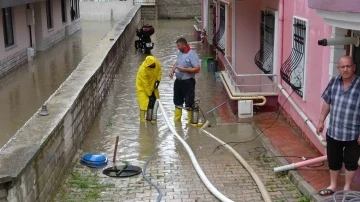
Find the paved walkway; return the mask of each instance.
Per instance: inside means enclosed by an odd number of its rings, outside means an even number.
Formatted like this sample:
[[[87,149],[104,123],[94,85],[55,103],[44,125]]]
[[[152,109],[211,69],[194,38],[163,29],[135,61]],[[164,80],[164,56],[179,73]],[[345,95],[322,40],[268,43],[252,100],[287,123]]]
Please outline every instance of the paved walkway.
[[[116,136],[120,136],[117,165],[122,165],[127,162],[142,167],[151,154],[158,151],[158,155],[150,162],[147,171],[147,176],[159,185],[163,193],[163,201],[202,201],[207,202],[218,201],[206,188],[197,175],[183,146],[169,131],[164,119],[159,116],[157,125],[139,124],[138,109],[133,104],[137,102],[133,82],[139,65],[145,56],[140,53],[134,54],[134,48],[130,46],[128,57],[126,57],[115,80],[113,88],[104,102],[103,106],[88,135],[82,146],[83,154],[96,152],[104,154],[111,160],[113,155],[114,141]],[[201,132],[197,128],[186,125],[186,112],[184,112],[182,123],[174,125],[180,136],[184,138],[194,152],[203,170],[215,187],[226,196],[235,201],[262,201],[260,193],[252,178],[237,160],[224,148],[214,152],[219,143]],[[100,170],[92,170],[81,165],[77,160],[56,197],[55,201],[71,202],[96,201],[155,201],[157,197],[157,191],[143,180],[141,176],[123,179],[110,178],[102,174]],[[173,119],[172,86],[174,81],[166,77],[173,62],[177,50],[174,43],[181,32],[190,42],[193,38],[193,26],[188,20],[170,21],[159,21],[154,21],[156,32],[153,38],[156,45],[153,54],[158,57],[163,66],[163,79],[160,85],[161,99],[169,117]],[[265,153],[260,139],[234,147],[250,164],[262,179],[274,201],[307,201],[285,175],[275,175],[272,170],[277,164]],[[213,125],[207,130],[224,141],[245,141],[253,139],[257,135],[253,126],[249,124],[228,123],[234,117],[226,105],[216,112],[207,114],[207,118]],[[224,101],[222,84],[215,81],[214,75],[207,72],[205,67],[197,77],[197,88],[196,95],[201,101],[201,107],[203,111],[207,111]],[[207,49],[198,43],[192,43],[192,47],[201,57],[207,55]],[[224,119],[223,115],[227,115],[229,119]]]

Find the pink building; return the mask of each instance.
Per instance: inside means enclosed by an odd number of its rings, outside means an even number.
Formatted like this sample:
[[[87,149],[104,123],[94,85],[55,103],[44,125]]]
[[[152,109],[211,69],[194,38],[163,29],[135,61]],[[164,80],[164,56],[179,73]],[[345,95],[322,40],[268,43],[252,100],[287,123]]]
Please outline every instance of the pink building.
[[[215,47],[222,72],[221,77],[229,98],[233,101],[232,110],[241,118],[252,117],[252,110],[256,108],[260,111],[277,111],[283,105],[282,112],[294,121],[305,138],[310,140],[321,153],[325,153],[323,138],[316,135],[316,127],[319,118],[322,102],[321,94],[326,87],[331,77],[337,74],[337,59],[346,54],[355,56],[355,62],[360,63],[360,52],[355,45],[346,44],[335,46],[319,46],[317,41],[327,38],[358,36],[360,27],[360,5],[354,0],[345,4],[339,0],[245,0],[241,1],[229,0],[202,0],[202,26],[208,33],[207,42]],[[248,109],[252,104],[255,108]]]
[[[81,29],[79,2],[79,0],[1,0],[0,3],[1,14],[0,27],[0,76],[19,66],[28,60],[28,55],[31,60],[31,56],[36,54],[36,51],[44,51],[51,47],[62,40],[68,35],[70,35]]]

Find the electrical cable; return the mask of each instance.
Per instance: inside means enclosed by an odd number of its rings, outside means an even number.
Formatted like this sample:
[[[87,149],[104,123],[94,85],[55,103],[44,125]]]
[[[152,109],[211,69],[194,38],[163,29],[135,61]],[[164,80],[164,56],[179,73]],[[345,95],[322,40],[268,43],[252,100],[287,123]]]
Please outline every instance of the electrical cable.
[[[256,156],[256,158],[260,158],[260,156],[262,156],[261,158],[276,158],[274,157],[283,158],[296,158],[304,160],[312,159],[318,157],[311,157],[289,156],[291,155],[285,156],[282,155],[278,156],[264,156],[267,152],[267,150],[263,147],[257,147],[256,146],[255,151],[251,151],[247,153],[251,156]],[[309,165],[305,167],[314,168],[318,168],[323,166],[326,164],[323,162],[322,161],[320,165],[315,165],[311,166]],[[263,149],[262,151],[258,151],[261,149]],[[258,155],[257,155],[253,153],[258,153]]]
[[[162,198],[162,193],[159,187],[154,183],[146,177],[146,170],[149,163],[154,156],[157,155],[158,151],[157,151],[153,153],[147,160],[143,168],[142,177],[151,185],[157,190],[159,194],[157,198],[157,202],[160,202]]]
[[[273,123],[268,127],[260,131],[260,133],[254,138],[248,141],[234,142],[228,142],[224,144],[220,145],[219,145],[214,149],[213,153],[214,153],[218,150],[219,150],[221,146],[223,146],[227,144],[235,144],[231,146],[236,146],[243,143],[247,143],[251,142],[255,140],[262,134],[267,130],[271,128],[277,121],[279,119],[280,115],[281,108],[283,108],[283,107],[291,96],[294,91],[292,91],[281,106],[280,107],[278,111],[277,116]]]

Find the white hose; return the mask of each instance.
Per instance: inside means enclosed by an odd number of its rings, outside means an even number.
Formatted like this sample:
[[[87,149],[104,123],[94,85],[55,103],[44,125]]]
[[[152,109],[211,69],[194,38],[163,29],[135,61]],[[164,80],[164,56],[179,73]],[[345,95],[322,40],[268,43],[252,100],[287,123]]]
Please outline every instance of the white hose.
[[[169,128],[172,133],[176,136],[183,145],[185,148],[188,154],[197,173],[204,184],[211,193],[217,198],[221,201],[226,202],[234,202],[228,198],[221,193],[213,186],[204,173],[199,164],[193,152],[190,147],[178,134],[173,126],[170,122],[169,118],[167,116],[162,104],[160,100],[156,100],[159,104],[160,109]]]
[[[262,195],[264,201],[266,202],[270,202],[272,201],[270,196],[266,189],[266,188],[263,183],[255,172],[249,164],[230,146],[204,129],[205,128],[206,128],[209,123],[207,120],[206,122],[200,130],[205,133],[209,136],[216,140],[220,143],[230,151],[231,151],[237,160],[242,164],[252,177],[256,183]]]

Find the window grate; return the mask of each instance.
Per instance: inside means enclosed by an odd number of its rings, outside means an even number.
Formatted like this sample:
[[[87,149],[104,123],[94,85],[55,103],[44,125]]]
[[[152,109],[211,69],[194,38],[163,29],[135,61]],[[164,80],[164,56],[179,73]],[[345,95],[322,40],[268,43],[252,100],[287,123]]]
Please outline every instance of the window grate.
[[[221,3],[220,6],[220,21],[219,28],[215,35],[214,34],[213,42],[214,46],[223,54],[225,54],[225,19],[226,19],[225,12],[225,4]]]
[[[272,74],[273,72],[274,48],[274,41],[275,19],[275,15],[273,11],[267,10],[261,12],[261,20],[262,18],[260,25],[260,49],[255,56],[254,61],[257,66],[265,73],[268,74]]]
[[[290,55],[284,63],[282,64],[280,72],[281,74],[281,78],[296,92],[302,97],[303,96],[304,84],[305,59],[306,37],[307,22],[303,20],[294,17],[293,22],[293,47]]]

